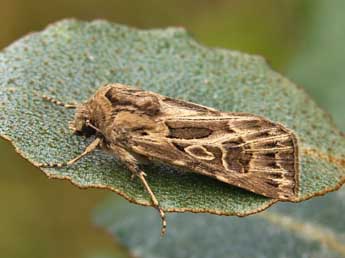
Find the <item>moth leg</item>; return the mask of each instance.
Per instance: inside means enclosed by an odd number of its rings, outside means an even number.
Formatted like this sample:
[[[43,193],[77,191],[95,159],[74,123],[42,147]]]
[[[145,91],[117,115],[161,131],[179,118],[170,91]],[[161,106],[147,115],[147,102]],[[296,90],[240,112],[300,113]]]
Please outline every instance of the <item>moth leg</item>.
[[[98,147],[101,142],[101,138],[97,138],[86,147],[85,151],[76,157],[66,162],[62,163],[39,163],[35,165],[39,167],[51,168],[55,167],[60,168],[65,166],[69,166],[75,163],[83,157],[92,152]]]
[[[137,163],[139,163],[141,165],[146,165],[150,164],[150,161],[148,159],[140,157],[136,157],[137,161]],[[134,180],[135,179],[137,175],[133,173],[132,172],[131,179],[132,180]],[[143,176],[147,176],[146,174]]]
[[[61,106],[68,109],[75,109],[77,107],[78,103],[64,103],[52,97],[44,95],[40,96],[45,100],[50,102],[56,105]]]
[[[115,146],[117,147],[112,147],[112,150],[117,157],[121,160],[133,174],[133,176],[137,176],[141,181],[147,192],[150,196],[152,202],[155,207],[158,211],[160,215],[162,221],[161,236],[165,235],[167,226],[166,217],[165,213],[161,207],[154,193],[148,183],[146,179],[146,173],[139,168],[138,165],[138,160],[131,154],[126,150],[120,147]]]

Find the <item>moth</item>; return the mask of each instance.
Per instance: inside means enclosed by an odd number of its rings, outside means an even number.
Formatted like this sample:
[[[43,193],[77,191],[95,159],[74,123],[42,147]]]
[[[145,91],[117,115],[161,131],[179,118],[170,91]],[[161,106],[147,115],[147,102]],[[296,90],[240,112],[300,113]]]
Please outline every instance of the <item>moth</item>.
[[[69,125],[75,134],[93,138],[92,142],[83,153],[67,162],[58,164],[40,163],[39,167],[61,167],[71,165],[97,148],[104,150],[113,155],[125,165],[134,177],[139,178],[150,197],[153,205],[159,212],[162,222],[162,235],[166,230],[166,216],[148,182],[145,173],[140,166],[143,162],[162,162],[169,165],[182,168],[188,171],[211,177],[228,184],[242,188],[257,194],[272,198],[286,201],[293,200],[297,197],[299,182],[298,142],[294,133],[279,123],[275,123],[263,117],[248,113],[222,112],[212,108],[160,95],[156,93],[120,84],[108,84],[103,86],[86,102],[79,104],[65,104],[51,97],[43,96],[43,98],[55,104],[76,110],[74,119]]]

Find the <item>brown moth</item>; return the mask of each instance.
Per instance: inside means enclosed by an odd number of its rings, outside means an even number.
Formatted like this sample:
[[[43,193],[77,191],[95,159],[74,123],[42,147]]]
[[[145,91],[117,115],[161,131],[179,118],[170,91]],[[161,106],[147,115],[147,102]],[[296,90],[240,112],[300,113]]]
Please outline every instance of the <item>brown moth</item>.
[[[164,212],[145,178],[146,174],[140,168],[140,162],[145,161],[157,161],[186,169],[192,172],[211,177],[223,182],[239,187],[263,196],[281,200],[293,200],[297,197],[299,182],[298,142],[293,132],[282,125],[257,115],[246,113],[223,112],[204,106],[163,96],[155,93],[120,84],[109,84],[102,87],[87,101],[81,104],[65,104],[52,98],[44,96],[46,100],[65,107],[76,109],[75,117],[70,126],[74,133],[88,137],[94,137],[93,141],[81,155],[65,163],[59,164],[38,164],[42,167],[60,167],[72,164],[98,147],[117,157],[128,169],[135,176],[139,177],[143,185],[150,196],[153,204],[159,211],[162,221],[162,235],[166,229],[166,221]]]

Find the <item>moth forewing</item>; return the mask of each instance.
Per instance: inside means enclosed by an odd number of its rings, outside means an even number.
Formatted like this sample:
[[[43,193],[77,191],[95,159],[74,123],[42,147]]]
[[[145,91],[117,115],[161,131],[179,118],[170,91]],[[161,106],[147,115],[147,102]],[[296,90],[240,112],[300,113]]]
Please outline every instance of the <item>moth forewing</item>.
[[[163,210],[145,178],[145,173],[140,168],[138,157],[142,159],[160,161],[172,166],[182,167],[188,171],[212,177],[218,180],[250,191],[254,193],[281,200],[294,200],[298,193],[298,179],[299,175],[298,158],[298,143],[294,133],[279,123],[275,123],[263,117],[254,114],[221,112],[211,108],[196,104],[163,96],[155,93],[120,84],[109,84],[102,87],[85,103],[72,107],[77,107],[75,117],[71,124],[75,133],[88,137],[93,136],[101,140],[95,142],[98,146],[114,155],[127,166],[134,176],[138,176],[151,198],[153,204],[159,211],[162,219],[164,232],[166,224]],[[46,99],[61,106],[71,107],[46,96]],[[85,151],[79,158],[90,152]]]
[[[168,129],[168,134],[158,136],[150,134],[146,136],[132,138],[133,145],[132,150],[139,154],[154,158],[174,166],[182,167],[190,171],[209,176],[226,183],[234,185],[264,196],[284,200],[294,200],[298,190],[298,152],[296,139],[290,131],[278,124],[273,123],[260,117],[248,114],[228,113],[222,113],[221,116],[188,117],[186,116],[166,119],[164,123]]]
[[[189,102],[174,99],[151,92],[140,90],[127,86],[116,84],[107,92],[107,96],[111,101],[114,108],[119,110],[137,108],[133,115],[139,117],[145,117],[157,125],[152,128],[138,122],[136,130],[128,130],[129,143],[128,148],[132,151],[148,158],[164,162],[170,165],[182,167],[193,172],[203,174],[267,197],[284,200],[292,200],[296,198],[298,191],[299,166],[298,161],[298,145],[296,137],[293,132],[282,125],[257,115],[245,113],[235,113],[221,112],[214,109]],[[146,107],[155,107],[155,113],[151,114],[138,104],[139,98],[147,100]],[[133,100],[128,102],[129,97]]]

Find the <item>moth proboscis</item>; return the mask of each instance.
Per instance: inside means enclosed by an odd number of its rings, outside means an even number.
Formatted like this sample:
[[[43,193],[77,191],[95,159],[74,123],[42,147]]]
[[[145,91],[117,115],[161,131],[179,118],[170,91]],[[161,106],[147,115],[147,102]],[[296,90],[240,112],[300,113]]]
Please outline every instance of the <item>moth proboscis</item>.
[[[182,168],[192,172],[208,176],[224,182],[270,198],[288,201],[296,199],[298,192],[299,180],[298,143],[295,134],[290,130],[279,123],[275,123],[263,117],[248,113],[223,112],[204,106],[171,98],[122,84],[108,84],[103,86],[86,102],[79,104],[65,104],[51,97],[43,96],[46,100],[63,107],[76,109],[74,120],[69,125],[75,134],[95,138],[82,154],[65,163],[56,164],[40,163],[40,167],[59,167],[71,165],[97,148],[107,151],[118,158],[128,169],[134,177],[138,177],[151,198],[153,204],[158,210],[162,220],[162,235],[166,230],[166,221],[165,214],[146,179],[146,174],[140,168],[140,162],[155,161]]]

